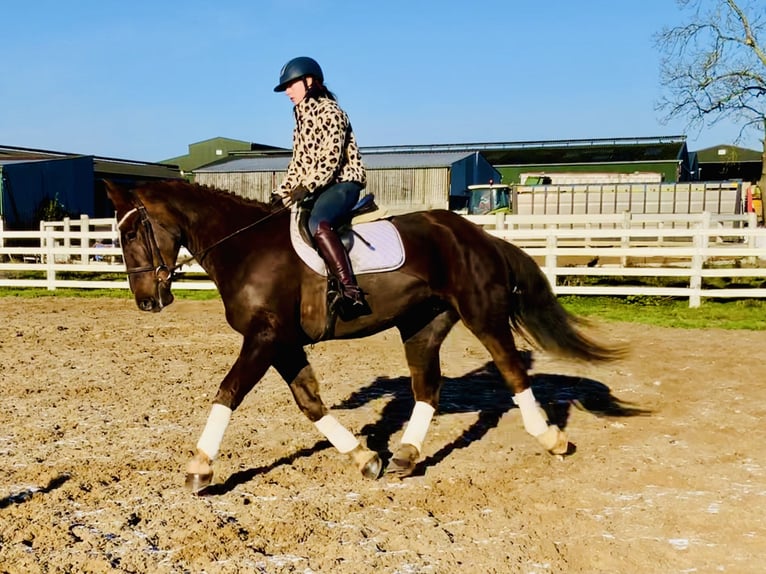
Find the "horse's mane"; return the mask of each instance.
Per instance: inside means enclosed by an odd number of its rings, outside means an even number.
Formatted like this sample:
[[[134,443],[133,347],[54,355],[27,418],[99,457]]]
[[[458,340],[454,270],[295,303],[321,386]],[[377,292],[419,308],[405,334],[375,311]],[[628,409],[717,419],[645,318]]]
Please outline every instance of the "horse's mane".
[[[249,208],[255,207],[267,211],[271,211],[270,204],[251,198],[244,197],[231,191],[184,180],[169,180],[156,183],[159,188],[165,188],[184,195],[194,194],[200,196],[205,196],[206,200],[215,202],[216,199],[222,199],[229,203],[233,202],[237,206]]]

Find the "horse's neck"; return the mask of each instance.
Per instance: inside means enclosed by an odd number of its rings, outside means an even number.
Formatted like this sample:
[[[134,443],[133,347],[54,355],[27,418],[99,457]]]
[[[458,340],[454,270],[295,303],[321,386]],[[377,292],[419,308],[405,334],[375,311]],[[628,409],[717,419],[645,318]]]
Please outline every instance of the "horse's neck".
[[[238,204],[227,197],[204,197],[191,193],[188,197],[179,198],[172,204],[172,208],[177,214],[177,220],[184,234],[183,245],[197,257],[197,262],[210,273],[209,268],[229,242],[235,241],[238,234],[267,216],[268,212],[255,206]]]

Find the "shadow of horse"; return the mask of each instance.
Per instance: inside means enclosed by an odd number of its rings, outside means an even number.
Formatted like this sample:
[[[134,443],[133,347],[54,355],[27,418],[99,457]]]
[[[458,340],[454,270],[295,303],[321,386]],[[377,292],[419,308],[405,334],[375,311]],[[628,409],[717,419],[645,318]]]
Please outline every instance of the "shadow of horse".
[[[496,427],[504,414],[515,407],[512,394],[491,360],[481,367],[455,378],[444,377],[437,414],[478,413],[478,419],[456,439],[418,463],[412,476],[422,476],[428,467],[434,466],[449,457],[455,450],[464,448],[481,439],[492,429]],[[535,396],[551,422],[564,429],[567,424],[572,406],[600,417],[626,417],[648,415],[651,411],[636,407],[615,397],[606,385],[593,379],[553,374],[539,373],[531,376],[531,384]],[[359,433],[366,438],[368,447],[377,452],[387,462],[392,455],[389,446],[392,435],[401,430],[409,419],[414,404],[409,377],[378,377],[365,387],[356,391],[340,403],[333,406],[333,410],[352,410],[379,399],[388,399],[380,413],[377,421],[365,425]],[[234,473],[224,483],[212,485],[205,490],[205,494],[214,495],[223,494],[279,466],[292,463],[299,458],[308,457],[331,446],[328,441],[323,440],[267,465]],[[524,359],[531,365],[531,354]]]
[[[62,473],[51,479],[47,485],[42,487],[31,487],[17,493],[0,498],[0,510],[11,505],[18,505],[28,502],[34,496],[40,494],[47,494],[59,488],[72,478],[69,473]]]
[[[444,377],[437,414],[478,413],[478,419],[456,439],[417,464],[414,475],[423,475],[426,468],[436,465],[455,451],[483,438],[490,430],[496,427],[504,414],[516,406],[511,393],[493,362],[489,361],[481,367],[456,378]],[[554,374],[539,373],[531,376],[530,381],[535,396],[551,423],[564,430],[567,425],[572,406],[600,417],[624,417],[648,415],[651,411],[636,407],[615,397],[606,385],[593,379]],[[376,422],[366,425],[360,432],[367,440],[368,447],[378,452],[385,461],[393,455],[388,448],[392,435],[401,430],[409,419],[414,404],[409,377],[388,378],[380,376],[368,386],[355,392],[347,399],[333,408],[338,409],[353,409],[379,398],[389,398]]]

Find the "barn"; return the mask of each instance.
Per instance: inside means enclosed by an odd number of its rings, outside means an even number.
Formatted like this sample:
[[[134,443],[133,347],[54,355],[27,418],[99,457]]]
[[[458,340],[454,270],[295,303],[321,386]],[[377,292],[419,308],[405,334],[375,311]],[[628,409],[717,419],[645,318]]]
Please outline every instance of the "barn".
[[[375,194],[377,202],[393,213],[407,212],[420,209],[461,207],[466,199],[468,185],[500,180],[500,174],[479,151],[429,151],[423,152],[399,150],[393,151],[389,148],[363,148],[362,152],[368,176],[367,190]],[[228,190],[240,195],[266,201],[283,177],[290,160],[290,154],[240,154],[236,152],[220,162],[194,170],[195,182]]]
[[[290,150],[282,148],[235,139],[222,137],[214,137],[204,140],[189,144],[187,154],[163,160],[161,163],[180,167],[181,173],[190,173],[198,168],[221,160],[236,152],[248,151],[263,152],[280,152],[290,153]]]
[[[467,200],[467,186],[491,181],[512,184],[566,183],[651,183],[692,181],[698,172],[694,163],[696,156],[688,152],[685,135],[664,137],[449,144],[362,147],[361,151],[368,169],[368,189],[375,193],[378,203],[394,213],[434,207],[462,208]],[[290,150],[230,151],[222,160],[194,169],[195,181],[230,190],[244,196],[265,199],[281,180],[290,158]]]
[[[683,182],[693,180],[695,174],[692,170],[685,136],[562,140],[453,144],[442,146],[417,146],[421,149],[463,151],[479,151],[501,174],[503,183],[510,184],[559,183],[612,183]]]
[[[143,180],[176,179],[181,177],[179,170],[176,166],[50,151],[10,147],[0,147],[0,214],[6,227],[10,229],[31,229],[39,227],[39,221],[86,215],[93,217],[111,217],[115,212],[106,195],[102,179],[110,179],[127,183]]]
[[[698,150],[695,154],[698,166],[700,177],[710,181],[739,180],[747,182],[758,181],[761,177],[763,161],[762,152],[730,145],[720,145]]]

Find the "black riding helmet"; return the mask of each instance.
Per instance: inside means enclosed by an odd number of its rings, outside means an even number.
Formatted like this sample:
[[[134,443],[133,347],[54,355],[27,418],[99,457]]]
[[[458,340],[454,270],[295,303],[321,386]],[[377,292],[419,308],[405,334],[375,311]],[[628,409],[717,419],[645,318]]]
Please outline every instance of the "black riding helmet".
[[[308,76],[312,76],[317,79],[322,84],[324,80],[322,69],[319,64],[313,59],[309,57],[296,57],[285,64],[281,70],[279,79],[279,83],[274,89],[275,92],[283,92],[292,81]]]

